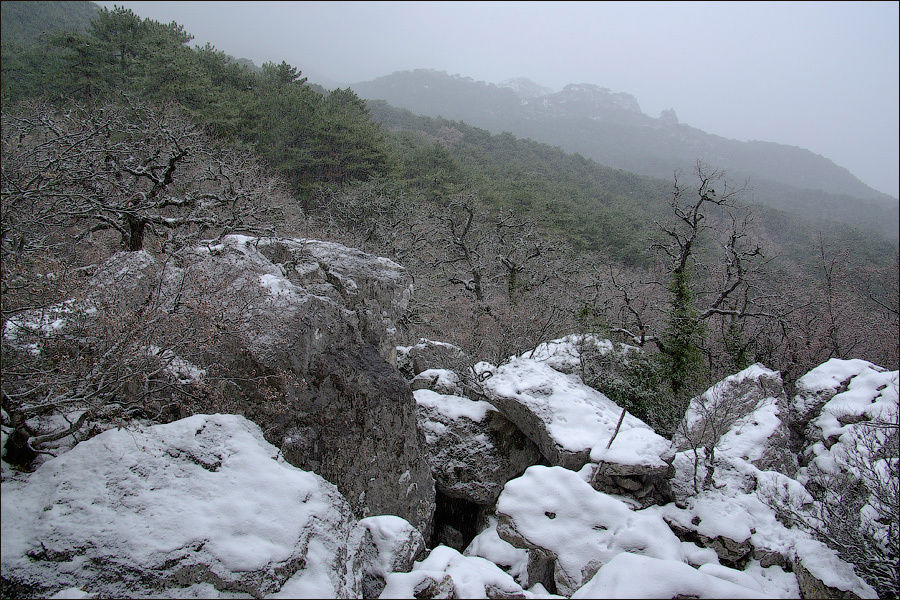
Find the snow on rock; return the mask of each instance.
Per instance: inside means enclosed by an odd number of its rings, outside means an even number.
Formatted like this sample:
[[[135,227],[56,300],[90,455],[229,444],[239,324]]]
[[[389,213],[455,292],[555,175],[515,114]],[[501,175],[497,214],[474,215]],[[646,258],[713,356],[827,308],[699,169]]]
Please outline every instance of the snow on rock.
[[[414,391],[417,407],[417,419],[419,430],[424,434],[426,459],[432,471],[438,490],[451,497],[464,499],[482,505],[492,504],[500,493],[505,483],[539,460],[540,455],[535,445],[489,403],[482,401],[474,401],[461,396],[439,394],[426,388]]]
[[[108,430],[43,464],[23,482],[3,482],[2,525],[2,577],[49,595],[75,587],[93,595],[120,597],[175,594],[187,586],[205,583],[222,592],[247,593],[257,597],[285,590],[321,597],[348,597],[358,595],[360,586],[346,565],[347,543],[355,523],[349,506],[334,486],[317,475],[293,467],[280,458],[278,449],[266,442],[259,428],[242,417],[231,415],[198,415],[167,424],[129,430]]]
[[[500,538],[519,548],[530,549],[555,561],[554,581],[558,592],[565,595],[572,594],[603,565],[621,552],[634,552],[662,559],[680,561],[683,557],[682,544],[658,514],[630,510],[625,503],[594,489],[575,472],[559,467],[532,466],[520,477],[507,483],[497,502],[498,532]]]
[[[722,562],[729,566],[738,566],[753,575],[768,594],[780,596],[797,596],[789,590],[800,589],[806,597],[840,597],[846,592],[862,598],[874,597],[874,592],[854,571],[852,566],[840,560],[834,553],[803,530],[787,527],[780,521],[769,502],[775,490],[785,490],[802,504],[811,502],[812,498],[798,481],[776,471],[763,471],[739,456],[724,454],[717,461],[712,486],[695,493],[692,488],[694,462],[690,451],[677,453],[674,463],[676,471],[672,486],[679,492],[680,502],[651,507],[644,512],[659,514],[682,539],[692,540],[716,551]],[[783,573],[780,566],[792,566],[795,574]],[[827,596],[828,588],[844,591],[835,595]],[[708,571],[714,567],[702,565],[699,570]]]
[[[790,405],[797,429],[802,430],[811,419],[818,415],[824,405],[835,395],[845,390],[850,380],[861,373],[868,371],[880,372],[885,370],[865,360],[855,359],[848,360],[833,358],[813,369],[798,379],[795,385],[796,389],[796,394]]]
[[[307,239],[260,238],[229,234],[219,242],[187,248],[168,264],[121,266],[118,254],[101,273],[131,274],[138,289],[156,285],[164,308],[175,302],[175,298],[197,296],[218,309],[209,319],[218,319],[221,310],[236,333],[228,344],[202,345],[198,342],[179,358],[190,359],[198,373],[210,365],[226,368],[230,381],[221,382],[220,400],[203,411],[238,413],[264,426],[268,441],[278,446],[289,464],[317,473],[338,486],[358,517],[395,513],[427,533],[434,509],[433,479],[421,455],[414,400],[405,380],[392,365],[398,336],[397,325],[409,302],[412,281],[405,269],[392,261],[337,244]],[[136,293],[134,303],[147,297]]]
[[[532,597],[510,576],[489,560],[476,556],[465,556],[450,547],[440,545],[433,549],[427,558],[415,564],[413,569],[408,573],[392,573],[387,576],[386,585],[379,598],[521,598]]]
[[[445,369],[428,369],[416,375],[410,382],[410,386],[413,391],[421,389],[431,390],[440,394],[453,395],[463,395],[463,389],[460,378],[455,372]]]
[[[780,374],[757,363],[717,383],[690,402],[683,421],[676,432],[674,441],[681,450],[714,446],[717,455],[735,456],[748,461],[763,470],[772,469],[791,475],[796,472],[797,462],[789,448],[790,433],[786,422],[789,408]]]
[[[898,411],[898,371],[890,371],[867,362],[865,367],[843,380],[839,386],[825,389],[835,392],[822,407],[818,415],[810,421],[806,436],[813,444],[812,453],[821,470],[830,471],[828,455],[834,444],[841,443],[843,436],[854,431],[857,424],[877,420],[896,422]],[[832,381],[846,374],[850,367],[858,366],[854,360],[853,365],[835,364],[835,358],[802,377],[806,379],[811,373],[818,376],[811,381]]]
[[[622,552],[603,565],[587,583],[571,595],[572,599],[583,598],[673,598],[679,597],[702,598],[775,598],[756,587],[748,587],[719,576],[719,571],[705,572],[678,561],[658,558],[626,552]],[[745,583],[740,573],[735,570],[734,578]]]
[[[523,353],[521,357],[545,363],[552,368],[565,374],[578,373],[581,369],[581,360],[583,355],[598,355],[603,356],[614,351],[624,354],[633,350],[640,350],[635,347],[620,343],[615,345],[610,340],[591,335],[572,334],[564,337],[539,344],[533,350]]]
[[[577,375],[560,373],[544,362],[526,358],[517,358],[495,369],[484,363],[476,364],[476,370],[485,376],[492,372],[483,382],[483,389],[489,400],[526,435],[536,443],[544,457],[552,464],[576,471],[590,461],[598,461],[644,467],[648,469],[668,469],[667,459],[671,461],[671,445],[641,420],[628,413],[611,448],[606,448],[623,410],[603,394],[583,384]]]
[[[362,573],[362,593],[364,598],[377,598],[384,588],[386,575],[393,572],[408,572],[412,567],[414,562],[425,550],[425,544],[421,533],[407,521],[392,514],[365,518],[359,521],[359,527],[362,531],[362,539],[359,544],[357,567]]]
[[[833,550],[817,540],[805,539],[798,541],[795,546],[795,555],[794,568],[802,597],[807,598],[877,598],[878,596],[874,589],[856,575],[852,566],[841,560]]]
[[[488,526],[475,537],[462,554],[469,556],[477,556],[487,559],[501,568],[512,576],[521,586],[526,587],[531,584],[528,573],[529,559],[529,553],[526,549],[517,548],[508,542],[500,538],[497,532],[497,516],[490,516],[488,520]]]
[[[407,378],[411,379],[424,371],[431,369],[450,369],[460,375],[459,371],[466,369],[471,361],[463,350],[453,344],[421,338],[417,344],[410,346],[400,346],[396,348],[398,368]]]

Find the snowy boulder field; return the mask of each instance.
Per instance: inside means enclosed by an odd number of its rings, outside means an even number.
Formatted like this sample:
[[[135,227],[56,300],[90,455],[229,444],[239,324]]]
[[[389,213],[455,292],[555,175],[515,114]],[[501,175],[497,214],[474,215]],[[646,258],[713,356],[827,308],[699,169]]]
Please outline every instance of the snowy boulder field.
[[[104,431],[39,464],[33,472],[2,470],[2,596],[28,597],[401,598],[875,598],[881,590],[864,580],[867,564],[850,564],[843,548],[830,546],[783,515],[821,506],[836,492],[821,484],[829,475],[857,482],[850,526],[870,532],[876,544],[889,545],[892,533],[879,504],[879,477],[898,468],[889,427],[869,427],[874,420],[897,423],[899,374],[863,361],[830,360],[798,380],[796,397],[789,400],[779,373],[757,364],[728,377],[692,399],[672,442],[580,379],[578,364],[583,352],[640,352],[584,335],[551,340],[500,365],[471,364],[455,345],[427,340],[395,350],[389,347],[408,281],[398,265],[335,245],[297,240],[272,242],[234,236],[207,250],[201,261],[227,281],[236,269],[269,300],[247,322],[261,328],[243,346],[257,360],[283,361],[317,385],[315,412],[298,395],[295,408],[304,421],[271,422],[250,406],[246,415],[198,414],[165,424],[131,423]],[[148,273],[160,266],[144,260],[115,268]],[[860,454],[875,467],[867,471],[852,459]],[[351,344],[350,351],[336,351],[331,344]]]
[[[315,474],[292,467],[280,458],[277,448],[265,442],[258,426],[234,415],[199,415],[164,425],[106,431],[43,465],[25,481],[4,480],[2,496],[2,574],[44,596],[72,586],[94,594],[130,597],[149,595],[208,595],[220,592],[242,592],[258,598],[279,591],[288,595],[351,596],[359,593],[359,584],[345,558],[355,522],[350,507],[334,486]]]

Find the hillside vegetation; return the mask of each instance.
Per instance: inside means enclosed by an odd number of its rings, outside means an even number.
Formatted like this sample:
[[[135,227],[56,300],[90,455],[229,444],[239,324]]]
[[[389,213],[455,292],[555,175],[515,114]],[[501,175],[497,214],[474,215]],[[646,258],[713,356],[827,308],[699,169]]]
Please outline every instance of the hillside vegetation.
[[[634,96],[616,92],[591,84],[570,84],[559,92],[527,92],[537,85],[500,86],[426,69],[412,71],[400,72],[351,86],[361,97],[382,100],[418,114],[464,121],[495,133],[507,132],[558,146],[568,152],[576,152],[605,165],[648,176],[669,179],[674,171],[689,169],[698,157],[727,171],[734,181],[749,181],[754,191],[753,201],[799,215],[805,219],[841,221],[856,227],[878,232],[896,244],[898,237],[898,201],[865,185],[845,169],[805,149],[762,141],[741,142],[713,135],[678,122],[673,110],[655,118],[643,114]]]

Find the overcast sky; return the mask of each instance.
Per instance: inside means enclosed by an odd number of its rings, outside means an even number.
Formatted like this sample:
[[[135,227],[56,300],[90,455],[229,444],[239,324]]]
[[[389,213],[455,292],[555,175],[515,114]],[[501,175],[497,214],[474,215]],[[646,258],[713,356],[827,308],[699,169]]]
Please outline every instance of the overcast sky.
[[[655,117],[665,108],[673,108],[682,122],[714,134],[742,140],[755,139],[800,146],[833,160],[873,187],[898,198],[899,128],[898,2],[725,2],[721,3],[559,2],[98,2],[103,6],[124,5],[143,17],[182,23],[198,45],[208,42],[230,54],[260,63],[285,60],[326,86],[364,81],[400,70],[430,68],[494,83],[520,75],[557,90],[569,83],[591,83],[634,95],[645,113]]]

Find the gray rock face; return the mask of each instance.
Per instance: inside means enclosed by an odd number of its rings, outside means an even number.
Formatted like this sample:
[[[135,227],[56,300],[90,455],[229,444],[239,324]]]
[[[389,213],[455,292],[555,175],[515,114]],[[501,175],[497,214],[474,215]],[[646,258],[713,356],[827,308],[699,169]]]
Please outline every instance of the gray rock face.
[[[428,369],[448,369],[462,375],[461,371],[467,369],[471,361],[464,351],[455,345],[444,342],[430,340],[422,338],[418,343],[412,346],[397,348],[397,362],[398,368],[409,380]]]
[[[536,446],[521,433],[514,425],[487,402],[471,400],[460,396],[440,394],[425,388],[414,392],[417,405],[418,426],[425,439],[426,458],[431,468],[438,490],[450,497],[461,498],[480,505],[490,505],[497,499],[505,483],[539,460],[540,454]]]
[[[642,507],[670,502],[674,497],[669,482],[674,473],[674,469],[670,463],[655,466],[643,464],[622,464],[602,462],[594,466],[589,482],[594,489],[607,493],[625,496],[632,498]],[[665,459],[671,461],[675,455],[667,455]]]
[[[326,597],[358,597],[360,578],[347,567],[354,521],[350,506],[334,486],[315,474],[287,465],[273,445],[265,442],[259,427],[236,415],[197,415],[171,423],[143,428],[109,430],[48,461],[28,477],[3,483],[2,524],[2,573],[4,580],[32,589],[37,596],[49,596],[74,586],[101,597],[143,597],[192,586],[198,596],[210,596],[214,591],[242,593],[258,597],[282,591],[299,592]]]
[[[589,462],[615,464],[646,470],[661,469],[666,473],[673,455],[670,442],[657,434],[644,422],[627,413],[616,430],[623,410],[603,394],[585,385],[576,374],[563,374],[541,361],[525,358],[517,358],[497,368],[483,383],[484,392],[489,401],[535,443],[549,463],[571,470],[578,470]]]
[[[213,364],[228,380],[216,384],[202,411],[241,414],[262,426],[267,440],[279,447],[290,464],[318,473],[334,484],[349,501],[357,517],[384,514],[401,515],[427,536],[434,507],[433,478],[419,450],[421,441],[416,426],[414,401],[406,381],[391,364],[395,359],[396,322],[409,300],[411,279],[404,269],[391,261],[332,243],[298,239],[292,240],[226,236],[219,245],[186,251],[175,264],[162,265],[148,255],[131,269],[126,262],[106,271],[129,274],[136,291],[157,285],[169,311],[179,297],[196,296],[216,308],[209,317],[223,322],[234,332],[227,344],[197,347],[192,357],[202,369]],[[142,301],[143,291],[135,292],[133,302]]]

